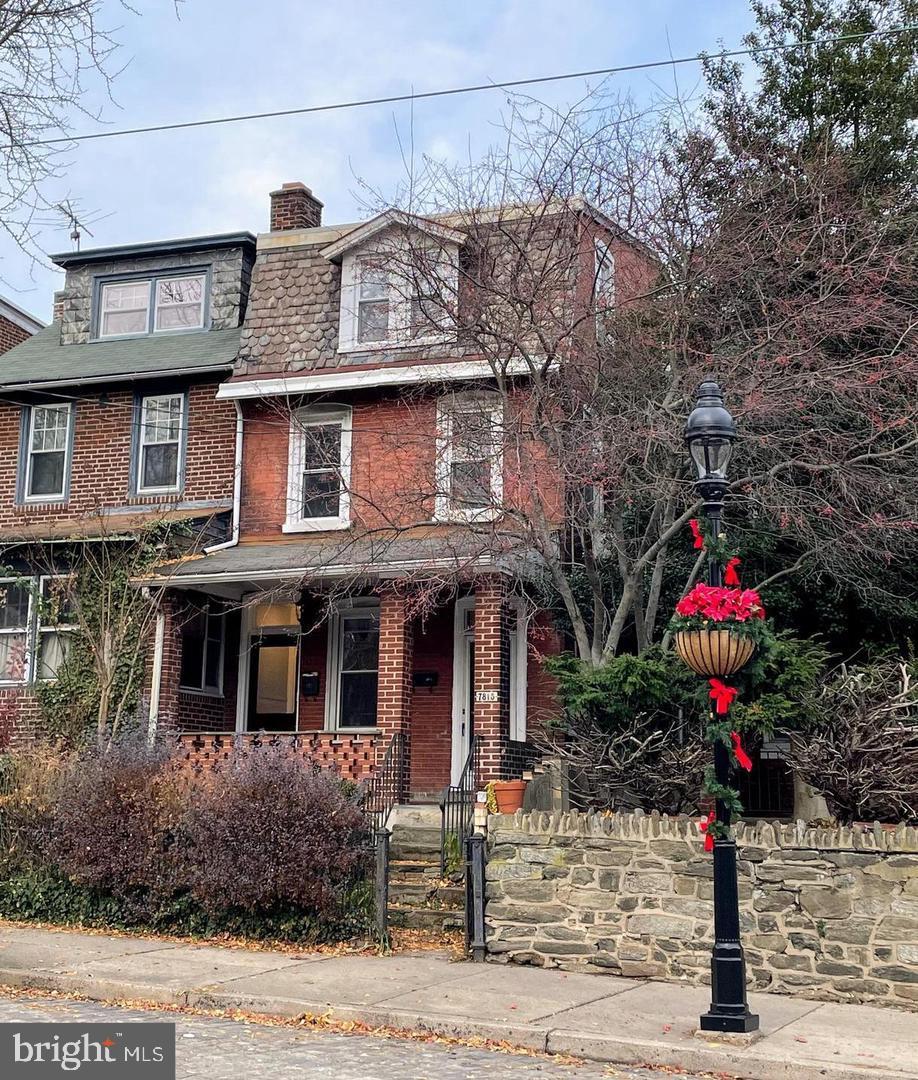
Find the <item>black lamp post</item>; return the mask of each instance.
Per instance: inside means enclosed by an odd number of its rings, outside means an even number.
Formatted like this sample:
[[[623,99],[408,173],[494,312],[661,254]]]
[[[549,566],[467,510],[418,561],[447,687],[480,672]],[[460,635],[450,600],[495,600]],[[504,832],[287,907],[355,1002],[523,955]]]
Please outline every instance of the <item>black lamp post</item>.
[[[715,809],[717,822],[724,827],[715,834],[713,857],[714,883],[714,921],[715,941],[712,957],[712,998],[709,1011],[700,1017],[700,1029],[708,1031],[744,1033],[759,1029],[759,1017],[749,1012],[746,993],[745,962],[740,936],[736,844],[730,832],[731,816],[728,805],[717,799]],[[725,407],[723,393],[715,380],[707,379],[699,387],[696,404],[688,419],[685,430],[685,440],[697,473],[696,488],[703,501],[711,537],[716,540],[721,530],[722,510],[727,488],[726,472],[736,434],[736,423]],[[717,783],[725,787],[730,783],[731,762],[728,748],[718,739],[714,746],[714,770]],[[708,583],[713,586],[722,586],[722,567],[716,558],[708,557]]]

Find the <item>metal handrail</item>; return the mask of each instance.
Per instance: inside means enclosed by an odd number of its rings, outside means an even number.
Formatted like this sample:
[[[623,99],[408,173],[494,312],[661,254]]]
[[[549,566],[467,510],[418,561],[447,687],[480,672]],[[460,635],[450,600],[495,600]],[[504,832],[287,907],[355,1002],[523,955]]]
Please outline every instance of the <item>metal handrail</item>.
[[[478,786],[478,738],[473,735],[470,740],[469,750],[457,783],[448,787],[440,800],[441,818],[441,873],[446,875],[451,861],[456,864],[451,869],[462,870],[464,865],[465,842],[473,832],[475,799]]]
[[[405,740],[402,732],[396,732],[391,739],[380,766],[367,783],[363,803],[364,812],[370,821],[375,835],[385,828],[391,811],[404,798],[405,782]]]

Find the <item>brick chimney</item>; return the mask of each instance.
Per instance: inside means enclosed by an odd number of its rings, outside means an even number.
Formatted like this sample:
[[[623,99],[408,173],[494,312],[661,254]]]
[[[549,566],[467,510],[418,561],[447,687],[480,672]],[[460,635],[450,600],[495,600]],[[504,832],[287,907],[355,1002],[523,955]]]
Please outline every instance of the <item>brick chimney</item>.
[[[278,231],[316,227],[320,225],[323,205],[302,182],[285,182],[280,189],[271,192],[270,231]]]

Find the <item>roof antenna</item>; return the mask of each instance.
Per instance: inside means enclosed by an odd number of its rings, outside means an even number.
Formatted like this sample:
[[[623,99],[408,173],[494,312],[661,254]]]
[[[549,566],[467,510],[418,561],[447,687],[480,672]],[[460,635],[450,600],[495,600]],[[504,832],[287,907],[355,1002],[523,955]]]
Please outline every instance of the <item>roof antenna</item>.
[[[69,199],[57,204],[57,209],[69,220],[71,227],[70,238],[73,244],[75,251],[79,251],[82,232],[86,232],[89,236],[93,235],[87,226],[80,221]]]

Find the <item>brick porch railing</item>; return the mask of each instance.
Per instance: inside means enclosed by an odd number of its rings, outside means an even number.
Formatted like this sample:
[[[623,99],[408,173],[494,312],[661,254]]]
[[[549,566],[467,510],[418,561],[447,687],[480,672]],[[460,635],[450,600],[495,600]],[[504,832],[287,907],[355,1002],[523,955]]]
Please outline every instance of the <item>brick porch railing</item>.
[[[180,758],[196,771],[212,770],[218,768],[236,754],[245,754],[262,747],[281,746],[312,760],[321,767],[336,771],[343,778],[357,781],[370,777],[376,766],[376,751],[382,737],[374,734],[347,734],[339,732],[302,732],[270,734],[253,733],[235,734],[183,734],[178,737]]]

